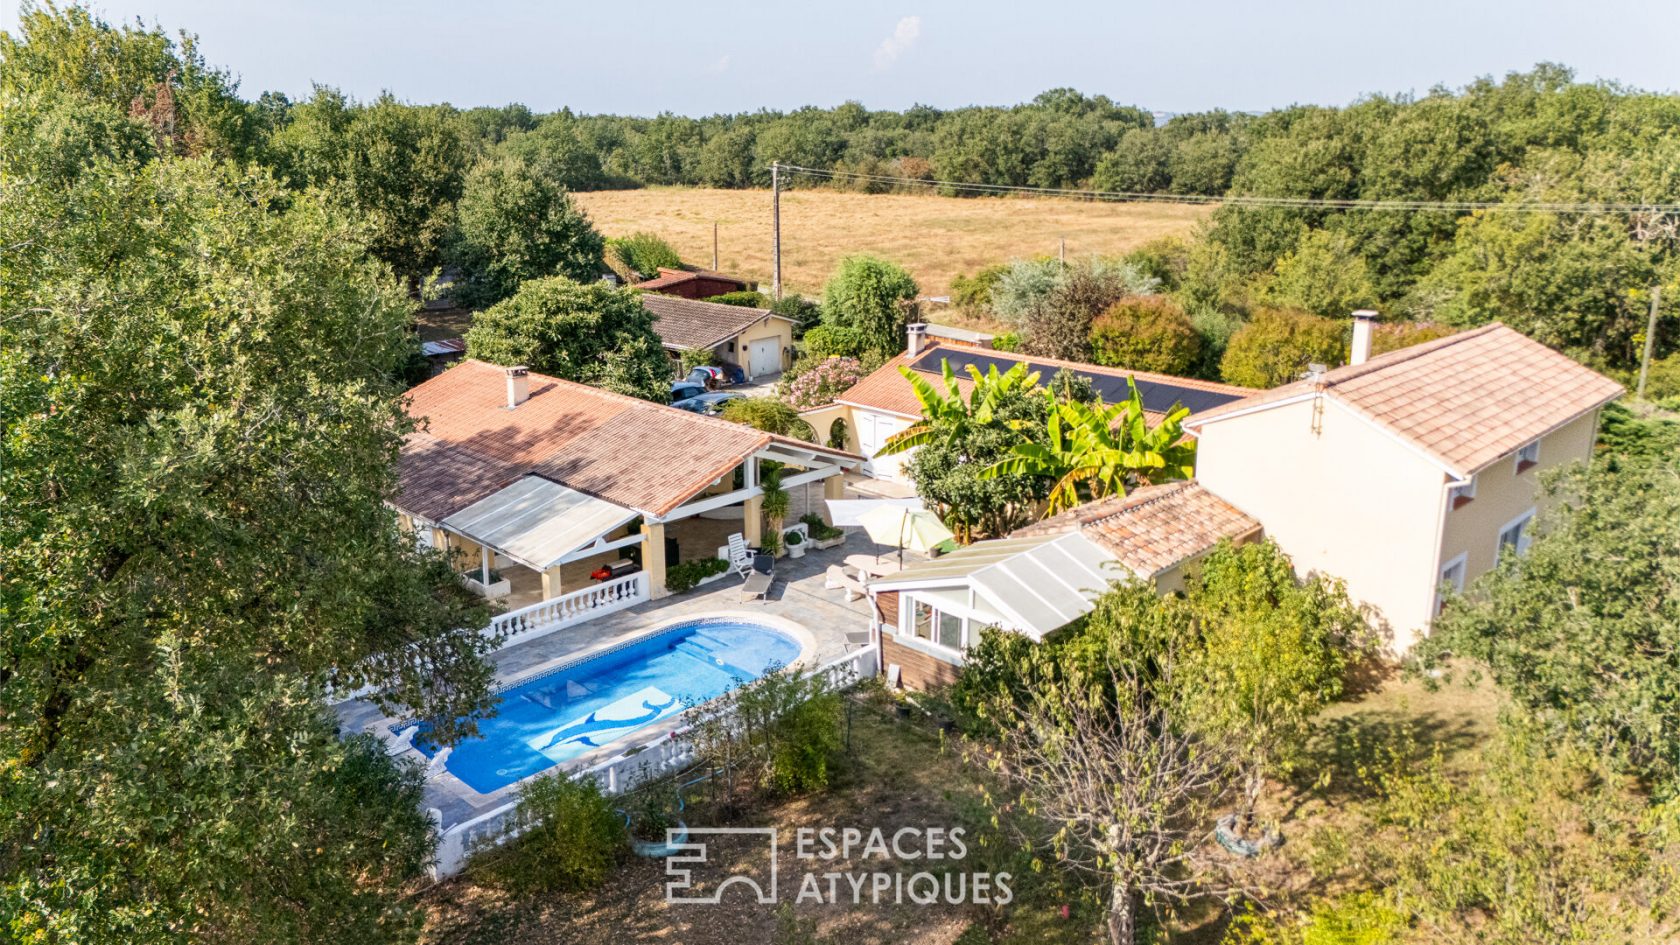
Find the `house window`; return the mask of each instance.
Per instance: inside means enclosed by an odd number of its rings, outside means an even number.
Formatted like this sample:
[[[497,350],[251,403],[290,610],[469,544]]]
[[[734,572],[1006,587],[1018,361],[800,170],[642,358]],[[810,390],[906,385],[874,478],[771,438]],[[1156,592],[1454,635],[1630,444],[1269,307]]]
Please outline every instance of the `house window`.
[[[963,649],[962,619],[939,611],[937,615],[937,643],[948,648],[959,650]]]
[[[1467,554],[1461,553],[1447,563],[1441,570],[1438,593],[1436,600],[1436,614],[1440,612],[1444,599],[1444,591],[1450,587],[1453,593],[1462,593],[1465,585]]]
[[[1473,500],[1476,494],[1476,477],[1472,476],[1468,481],[1461,484],[1452,486],[1449,493],[1449,500],[1453,509],[1461,508]]]
[[[911,635],[916,638],[929,641],[934,640],[932,631],[934,612],[929,605],[919,602],[915,602],[913,612],[913,621],[911,631]]]
[[[1537,440],[1520,448],[1516,454],[1515,467],[1516,473],[1520,474],[1538,465],[1540,452],[1540,442]]]
[[[1498,540],[1498,557],[1502,558],[1509,549],[1520,555],[1526,551],[1531,541],[1530,528],[1535,511],[1531,509],[1501,529]]]
[[[910,635],[922,641],[959,652],[965,648],[964,620],[956,615],[944,613],[929,605],[918,601],[913,605]]]

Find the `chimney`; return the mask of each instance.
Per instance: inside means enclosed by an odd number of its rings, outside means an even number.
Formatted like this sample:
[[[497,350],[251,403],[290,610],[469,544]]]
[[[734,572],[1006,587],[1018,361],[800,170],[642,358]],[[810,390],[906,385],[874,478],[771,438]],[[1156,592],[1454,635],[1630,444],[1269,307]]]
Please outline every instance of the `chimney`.
[[[506,369],[507,408],[511,410],[525,402],[529,396],[528,368],[524,366],[513,366]]]
[[[925,344],[927,335],[927,324],[918,322],[907,324],[907,356],[912,359],[920,354]]]
[[[1372,310],[1359,310],[1352,313],[1353,323],[1353,331],[1350,358],[1350,365],[1360,365],[1370,358],[1373,327],[1379,316],[1377,312]]]

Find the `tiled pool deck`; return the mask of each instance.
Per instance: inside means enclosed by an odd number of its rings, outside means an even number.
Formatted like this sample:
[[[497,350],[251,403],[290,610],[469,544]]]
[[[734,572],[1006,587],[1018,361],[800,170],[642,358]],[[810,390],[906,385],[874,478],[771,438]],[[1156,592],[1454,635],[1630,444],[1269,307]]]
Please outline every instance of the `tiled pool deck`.
[[[652,601],[506,648],[493,655],[499,684],[534,675],[630,639],[659,623],[726,612],[753,614],[760,613],[796,623],[809,633],[815,650],[804,657],[810,665],[820,665],[845,655],[845,633],[868,628],[867,598],[846,602],[844,590],[824,588],[826,568],[853,554],[889,554],[893,549],[875,544],[859,530],[849,528],[847,541],[832,549],[812,550],[801,559],[781,558],[776,563],[776,577],[766,601],[741,602],[739,593],[742,579],[732,574],[706,586],[656,601]],[[445,771],[426,784],[426,805],[440,810],[444,828],[505,804],[516,794],[516,785],[487,794],[478,793]],[[345,731],[361,731],[371,724],[389,722],[377,707],[365,701],[351,701],[335,707]],[[627,736],[626,744],[642,744],[680,723],[650,725]],[[612,756],[626,747],[619,743],[569,763],[566,767],[584,767]],[[406,756],[425,762],[424,756],[410,749]]]

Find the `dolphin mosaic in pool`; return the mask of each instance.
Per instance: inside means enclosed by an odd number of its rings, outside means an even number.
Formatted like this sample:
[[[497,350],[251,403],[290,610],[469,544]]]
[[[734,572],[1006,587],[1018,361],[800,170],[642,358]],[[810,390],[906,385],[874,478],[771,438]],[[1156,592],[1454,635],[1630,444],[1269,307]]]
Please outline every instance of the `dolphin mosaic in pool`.
[[[639,730],[722,694],[725,690],[798,658],[801,646],[788,635],[748,620],[709,618],[681,623],[616,649],[517,684],[499,692],[495,716],[479,722],[477,736],[459,743],[443,762],[446,769],[475,792],[488,793],[622,739]],[[429,758],[437,753],[422,728],[414,743]]]
[[[632,695],[593,712],[584,718],[569,723],[552,732],[528,741],[535,750],[548,754],[551,749],[573,742],[590,747],[597,747],[610,741],[623,731],[641,727],[680,709],[676,697],[670,696],[656,687],[647,687]],[[603,740],[598,736],[611,735]]]

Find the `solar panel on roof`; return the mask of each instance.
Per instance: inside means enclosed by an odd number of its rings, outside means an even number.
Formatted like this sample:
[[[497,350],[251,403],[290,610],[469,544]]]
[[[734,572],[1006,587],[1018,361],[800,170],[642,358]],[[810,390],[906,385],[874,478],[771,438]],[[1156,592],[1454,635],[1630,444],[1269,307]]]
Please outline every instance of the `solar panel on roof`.
[[[1137,379],[1136,384],[1145,409],[1153,412],[1165,413],[1178,403],[1196,413],[1240,399],[1241,395],[1172,384],[1164,381]],[[965,376],[967,366],[971,365],[984,374],[994,367],[1001,373],[1013,367],[1018,361],[974,351],[938,348],[921,356],[913,365],[916,370],[938,374],[941,360],[947,361],[955,373]],[[1126,399],[1129,395],[1125,376],[1073,371],[1088,380],[1105,403],[1115,403]],[[1042,382],[1047,382],[1061,369],[1055,366],[1027,360],[1028,371],[1040,372]]]

